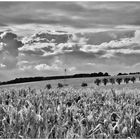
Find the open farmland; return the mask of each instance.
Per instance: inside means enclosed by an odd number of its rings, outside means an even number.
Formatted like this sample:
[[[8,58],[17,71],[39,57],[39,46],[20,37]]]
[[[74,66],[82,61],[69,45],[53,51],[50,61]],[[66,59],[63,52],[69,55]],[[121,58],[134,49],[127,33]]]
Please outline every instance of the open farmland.
[[[3,1],[0,2],[0,139],[136,139],[140,139],[140,47],[140,2],[134,1],[129,2],[111,1],[53,1],[34,1],[30,2],[26,1],[12,1],[7,2]]]
[[[63,83],[64,80],[48,81],[44,81],[28,83],[21,84],[9,85],[1,86],[0,93],[0,138],[140,138],[140,116],[139,112],[140,102],[140,84],[138,80],[135,84],[131,83],[127,84],[122,83],[121,85],[115,84],[113,85],[109,84],[106,86],[102,85],[98,86],[94,84],[94,78],[81,78],[77,79],[69,79],[64,81],[69,85],[68,87],[57,88],[57,83]],[[87,82],[89,87],[81,87],[81,82]],[[53,86],[49,90],[45,87],[48,82]]]
[[[16,84],[4,85],[0,86],[2,88],[23,88],[23,87],[27,88],[29,87],[39,89],[43,89],[45,88],[47,84],[51,84],[52,86],[52,88],[57,88],[58,84],[58,83],[67,84],[69,86],[78,89],[76,88],[81,88],[81,84],[84,82],[88,84],[88,87],[92,88],[96,88],[111,89],[109,88],[120,89],[126,88],[133,89],[138,88],[139,90],[140,86],[140,82],[139,79],[140,75],[132,75],[128,76],[124,75],[126,76],[116,76],[100,77],[83,78],[75,78],[67,79],[51,80],[41,81],[35,82],[31,82]],[[116,79],[120,77],[123,79],[126,77],[134,77],[132,76],[136,77],[136,80],[134,84],[131,82],[130,82],[127,84],[122,81],[122,82],[119,86],[116,82],[113,86],[112,84],[108,82],[108,83],[105,87],[102,82],[101,84],[102,85],[98,86],[93,82],[97,79],[99,79],[103,80],[101,79],[105,78],[109,79],[112,78]]]

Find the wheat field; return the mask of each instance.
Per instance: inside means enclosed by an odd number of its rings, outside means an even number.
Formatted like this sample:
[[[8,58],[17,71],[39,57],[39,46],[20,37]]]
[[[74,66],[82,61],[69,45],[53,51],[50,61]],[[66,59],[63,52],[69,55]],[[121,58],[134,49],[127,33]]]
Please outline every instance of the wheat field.
[[[0,138],[56,138],[54,139],[60,138],[64,139],[70,138],[74,139],[81,138],[132,138],[140,138],[140,112],[139,108],[140,106],[140,90],[136,88],[135,90],[126,88],[120,90],[116,89],[111,89],[93,88],[89,87],[83,88],[83,87],[76,89],[72,87],[68,86],[68,87],[45,89],[47,88],[38,89],[30,87],[15,88],[5,88],[1,89],[0,94]]]

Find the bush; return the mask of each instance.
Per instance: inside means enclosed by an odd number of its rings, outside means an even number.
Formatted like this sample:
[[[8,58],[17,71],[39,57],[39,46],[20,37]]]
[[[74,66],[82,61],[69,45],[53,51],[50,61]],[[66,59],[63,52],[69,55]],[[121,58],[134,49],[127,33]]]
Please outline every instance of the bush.
[[[94,82],[95,84],[99,86],[101,82],[101,80],[100,79],[96,79]]]
[[[88,84],[84,82],[80,85],[83,87],[87,87],[88,85]]]
[[[46,87],[47,89],[51,89],[52,88],[51,84],[47,84]]]
[[[63,84],[62,83],[58,83],[58,88],[62,88],[63,86]]]
[[[69,86],[69,84],[63,84],[63,86]]]

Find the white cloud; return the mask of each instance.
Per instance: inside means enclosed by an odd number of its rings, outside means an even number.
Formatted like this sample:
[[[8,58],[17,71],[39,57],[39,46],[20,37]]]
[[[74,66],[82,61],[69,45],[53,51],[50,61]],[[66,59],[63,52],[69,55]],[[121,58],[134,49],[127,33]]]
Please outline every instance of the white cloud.
[[[30,62],[28,61],[22,60],[24,61],[20,61],[16,64],[19,66],[22,65],[27,64]]]
[[[0,66],[1,68],[5,68],[7,66],[1,63]]]
[[[106,52],[111,53],[117,53],[130,54],[140,54],[140,50],[136,50],[128,49],[121,49],[117,50],[109,50]]]
[[[46,64],[38,64],[40,65],[36,65],[35,68],[36,69],[40,71],[43,70],[51,70],[53,68]]]
[[[118,29],[125,30],[140,30],[140,26],[134,25],[118,25],[114,28]]]
[[[44,48],[51,47],[53,51],[55,48],[55,43],[33,43],[31,44],[26,44],[22,47],[17,50],[22,51],[26,51],[30,50],[34,51],[38,49],[42,50],[40,49]]]
[[[134,38],[131,40],[134,42],[140,44],[140,30],[136,30]]]
[[[46,64],[38,64],[40,65],[36,65],[34,68],[39,71],[50,70],[48,71],[53,70],[59,70],[59,67],[55,64],[54,64],[50,66]]]
[[[75,71],[76,69],[76,67],[69,67],[68,70],[71,71]]]
[[[1,52],[5,44],[2,42],[0,42],[0,50]]]
[[[89,63],[91,62],[87,63],[87,65],[94,66],[97,64],[93,63]]]
[[[34,65],[34,69],[39,70],[37,71],[42,71],[46,70],[51,71],[56,71],[64,69],[63,68],[63,64],[61,60],[59,59],[60,58],[56,56],[53,61],[52,61],[50,65],[46,64],[42,63],[44,64],[39,64],[35,66]]]

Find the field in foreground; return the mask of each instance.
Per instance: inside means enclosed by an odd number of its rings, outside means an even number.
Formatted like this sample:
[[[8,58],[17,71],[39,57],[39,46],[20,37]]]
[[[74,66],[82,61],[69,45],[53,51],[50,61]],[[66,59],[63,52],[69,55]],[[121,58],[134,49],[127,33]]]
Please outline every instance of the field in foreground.
[[[49,90],[42,88],[42,90],[37,90],[33,88],[24,88],[18,89],[2,88],[0,92],[0,138],[140,138],[140,89],[124,89],[118,90],[104,89],[100,88],[96,89],[88,87],[86,88],[77,88],[77,89],[69,87],[61,88],[54,88]]]

